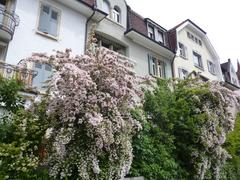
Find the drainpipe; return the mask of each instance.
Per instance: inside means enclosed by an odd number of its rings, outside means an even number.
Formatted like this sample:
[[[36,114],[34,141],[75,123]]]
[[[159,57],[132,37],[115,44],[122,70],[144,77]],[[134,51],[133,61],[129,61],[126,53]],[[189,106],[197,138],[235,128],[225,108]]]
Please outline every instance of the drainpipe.
[[[172,70],[172,77],[175,78],[175,72],[174,63],[176,55],[175,53],[171,64]]]
[[[88,33],[88,25],[91,19],[92,19],[96,12],[97,7],[96,4],[96,0],[94,4],[94,5],[92,9],[93,9],[93,12],[91,16],[87,19],[85,27],[85,41],[84,52],[86,52],[87,41]],[[106,14],[104,17],[97,22],[98,24],[100,22],[108,16]]]
[[[85,27],[85,41],[84,52],[86,52],[86,51],[87,46],[86,48],[87,44],[88,30],[88,24],[92,18],[95,14],[96,13],[96,9],[94,5],[93,10],[93,12],[91,16],[87,19]]]

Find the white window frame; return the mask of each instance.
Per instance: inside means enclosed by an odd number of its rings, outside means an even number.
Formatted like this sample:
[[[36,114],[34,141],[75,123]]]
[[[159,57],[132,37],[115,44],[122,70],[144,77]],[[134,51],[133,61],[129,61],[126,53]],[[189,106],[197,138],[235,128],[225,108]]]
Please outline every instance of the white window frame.
[[[178,43],[179,50],[179,54],[182,58],[187,59],[188,59],[188,53],[186,52],[188,52],[187,49],[187,48],[183,43],[179,42]]]
[[[51,3],[40,1],[39,4],[39,9],[36,28],[36,33],[38,33],[39,34],[55,40],[59,40],[60,29],[61,21],[62,12],[61,10],[57,8],[53,5]],[[40,28],[40,21],[41,17],[42,9],[43,6],[47,6],[50,7],[50,11],[54,10],[58,14],[57,17],[58,18],[57,21],[57,31],[56,36],[53,35],[42,31],[38,28]]]
[[[189,74],[189,72],[184,68],[178,68],[178,72],[180,80],[181,79],[187,79],[187,78]]]
[[[164,61],[162,61],[151,55],[149,55],[149,61],[150,75],[152,75],[156,77],[165,78],[165,70],[166,70]]]
[[[198,53],[195,51],[193,51],[193,58],[194,66],[203,70],[204,69],[203,64],[202,56]],[[196,60],[198,61],[196,64],[195,59],[194,57],[195,57],[199,58]]]
[[[120,24],[121,22],[121,11],[119,7],[115,6],[112,12],[112,19],[116,22]]]
[[[157,32],[156,42],[157,41],[162,44],[164,44],[164,32],[163,32],[159,30]]]
[[[154,26],[150,25],[148,25],[148,37],[154,40],[155,40],[155,33]]]
[[[213,62],[208,60],[207,63],[208,61],[208,68],[209,72],[215,75],[216,73],[216,66],[214,62],[213,64]]]

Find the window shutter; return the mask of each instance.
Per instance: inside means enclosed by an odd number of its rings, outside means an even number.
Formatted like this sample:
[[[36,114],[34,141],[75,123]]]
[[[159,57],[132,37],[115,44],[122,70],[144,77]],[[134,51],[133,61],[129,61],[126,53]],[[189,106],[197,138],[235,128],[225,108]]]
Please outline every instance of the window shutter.
[[[148,61],[149,69],[149,73],[150,75],[154,75],[153,68],[153,61],[151,56],[149,54],[148,56]]]
[[[57,36],[58,22],[58,17],[59,19],[58,15],[59,16],[58,12],[57,12],[53,10],[51,11],[50,22],[50,29],[49,34],[54,35],[52,36]]]
[[[40,18],[39,25],[39,30],[45,33],[49,33],[50,21],[50,7],[45,5],[42,5],[41,8]]]

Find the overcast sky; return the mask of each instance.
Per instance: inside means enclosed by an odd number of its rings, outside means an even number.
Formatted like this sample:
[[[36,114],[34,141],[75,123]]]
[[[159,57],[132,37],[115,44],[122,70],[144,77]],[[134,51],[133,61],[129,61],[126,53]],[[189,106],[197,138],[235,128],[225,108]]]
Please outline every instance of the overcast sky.
[[[207,32],[207,35],[221,59],[221,63],[227,61],[228,58],[231,58],[233,64],[236,68],[237,59],[240,59],[240,0],[173,0],[126,0],[129,6],[138,13],[144,17],[148,17],[167,29],[169,29],[173,27],[186,19],[190,19]]]

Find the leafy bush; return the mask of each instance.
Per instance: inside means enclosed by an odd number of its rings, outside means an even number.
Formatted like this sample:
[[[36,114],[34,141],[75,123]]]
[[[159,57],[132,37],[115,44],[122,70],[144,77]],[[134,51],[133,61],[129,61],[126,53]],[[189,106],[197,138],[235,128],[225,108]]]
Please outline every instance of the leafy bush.
[[[225,143],[224,146],[230,154],[231,156],[232,157],[228,159],[225,165],[222,170],[222,179],[225,179],[238,180],[240,176],[240,114],[238,114],[237,121],[236,119],[235,126],[234,131],[233,131],[228,135]]]
[[[235,113],[235,109],[238,105],[238,101],[233,93],[216,82],[208,83],[201,82],[196,79],[183,80],[176,83],[170,81],[158,80],[157,85],[153,91],[146,91],[145,98],[144,109],[147,119],[143,124],[144,129],[139,136],[135,138],[133,145],[134,149],[134,159],[131,171],[131,175],[143,175],[148,179],[201,179],[206,178],[210,179],[219,178],[219,172],[228,157],[228,153],[222,147],[226,134],[234,127]]]
[[[32,112],[25,110],[23,104],[24,101],[19,94],[19,91],[22,89],[23,85],[19,82],[13,79],[5,79],[1,78],[0,91],[0,102],[2,105],[3,110],[9,114],[8,116],[2,116],[0,120],[0,179],[23,179],[36,177],[36,171],[39,166],[40,159],[39,156],[39,150],[41,146],[42,138],[45,132],[44,118],[40,118],[39,114],[43,115],[45,113],[39,108],[44,106],[41,105]]]

